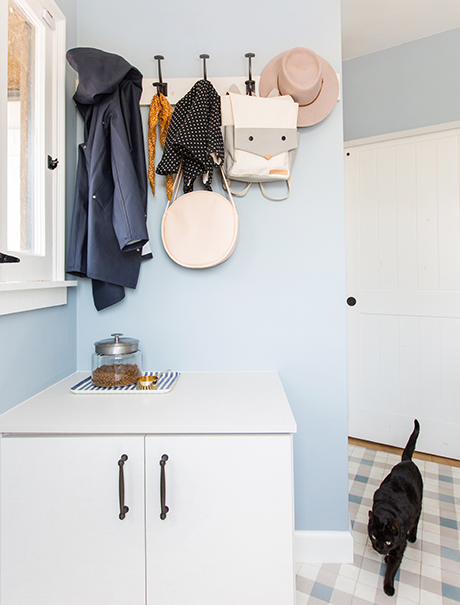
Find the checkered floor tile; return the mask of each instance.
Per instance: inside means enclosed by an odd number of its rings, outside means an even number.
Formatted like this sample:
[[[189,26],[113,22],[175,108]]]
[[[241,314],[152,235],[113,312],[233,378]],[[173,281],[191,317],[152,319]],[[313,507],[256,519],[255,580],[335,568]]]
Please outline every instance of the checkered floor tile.
[[[455,605],[460,603],[460,552],[458,527],[460,523],[460,468],[414,459],[422,474],[424,481],[424,496],[422,514],[416,543],[408,545],[395,584],[395,597],[387,597],[383,591],[383,578],[385,566],[382,557],[373,550],[367,535],[368,512],[372,505],[373,494],[383,479],[401,458],[397,455],[349,445],[349,508],[354,544],[354,564],[301,564],[297,570],[297,596],[296,605],[323,605],[327,603],[334,605]]]

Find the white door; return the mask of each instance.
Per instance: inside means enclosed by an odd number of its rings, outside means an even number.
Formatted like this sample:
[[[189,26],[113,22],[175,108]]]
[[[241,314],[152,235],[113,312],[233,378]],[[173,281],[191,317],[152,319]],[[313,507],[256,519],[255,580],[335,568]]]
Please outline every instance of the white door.
[[[147,603],[166,605],[252,605],[259,603],[266,605],[294,605],[292,465],[292,441],[290,435],[217,435],[196,436],[177,435],[173,436],[147,436],[146,444]],[[168,457],[165,467],[165,503],[169,508],[165,519],[161,520],[161,468],[159,462],[165,453]]]
[[[145,605],[144,482],[144,437],[99,437],[7,437],[0,440],[1,454],[1,605]],[[124,477],[125,504],[130,508],[123,521],[119,517],[119,461],[124,453],[129,457],[123,467]]]
[[[414,417],[420,421],[421,433],[417,447],[421,451],[460,459],[460,277],[459,128],[348,147],[344,150],[347,244],[347,295],[355,305],[348,307],[349,406],[349,436],[399,446],[404,445],[411,431]]]

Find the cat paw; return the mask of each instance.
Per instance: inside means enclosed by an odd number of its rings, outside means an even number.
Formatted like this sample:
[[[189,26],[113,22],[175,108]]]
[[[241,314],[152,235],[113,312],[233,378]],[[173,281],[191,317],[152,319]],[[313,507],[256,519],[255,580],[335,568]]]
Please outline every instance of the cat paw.
[[[387,584],[388,585],[384,585],[384,591],[387,596],[392,596],[396,593],[395,592],[394,586]]]
[[[407,534],[407,539],[410,543],[414,543],[416,541],[417,537],[417,530],[418,529],[414,528]]]

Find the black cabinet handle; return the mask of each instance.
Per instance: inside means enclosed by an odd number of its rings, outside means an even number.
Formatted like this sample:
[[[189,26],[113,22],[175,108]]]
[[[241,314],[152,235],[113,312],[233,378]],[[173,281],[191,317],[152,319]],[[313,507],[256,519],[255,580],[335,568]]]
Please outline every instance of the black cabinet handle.
[[[121,520],[125,519],[125,515],[127,514],[129,510],[128,506],[125,506],[124,501],[125,494],[124,493],[124,465],[128,458],[127,454],[123,454],[118,462],[119,468],[119,502],[120,510],[119,519]]]
[[[165,521],[166,516],[169,511],[169,507],[165,505],[166,495],[166,487],[165,468],[166,462],[168,459],[168,455],[164,454],[161,458],[159,463],[161,468],[160,477],[160,500],[161,508],[160,519]]]
[[[348,306],[354,306],[358,303],[357,302],[356,298],[352,297],[348,297],[346,303],[347,301]]]

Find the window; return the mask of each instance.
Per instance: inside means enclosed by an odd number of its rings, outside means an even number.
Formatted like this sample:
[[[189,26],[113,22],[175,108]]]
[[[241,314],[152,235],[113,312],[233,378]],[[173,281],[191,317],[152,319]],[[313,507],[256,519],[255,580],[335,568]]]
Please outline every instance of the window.
[[[40,140],[43,135],[35,118],[35,110],[40,104],[42,94],[38,85],[36,76],[41,76],[39,66],[35,64],[36,52],[37,29],[34,24],[18,5],[9,0],[8,7],[8,33],[7,147],[7,250],[35,254],[39,253],[43,248],[40,236],[41,232],[40,225],[36,224],[41,212],[37,205],[40,198],[40,183],[36,180],[37,173],[34,169],[41,159],[37,153],[41,147]]]
[[[1,48],[6,50],[0,55],[0,85],[7,94],[0,95],[0,252],[14,258],[18,258],[19,262],[0,263],[0,314],[58,304],[66,303],[66,286],[76,282],[64,282],[64,208],[65,202],[64,171],[65,18],[53,0],[0,0],[0,36]],[[32,290],[42,290],[38,295]]]

